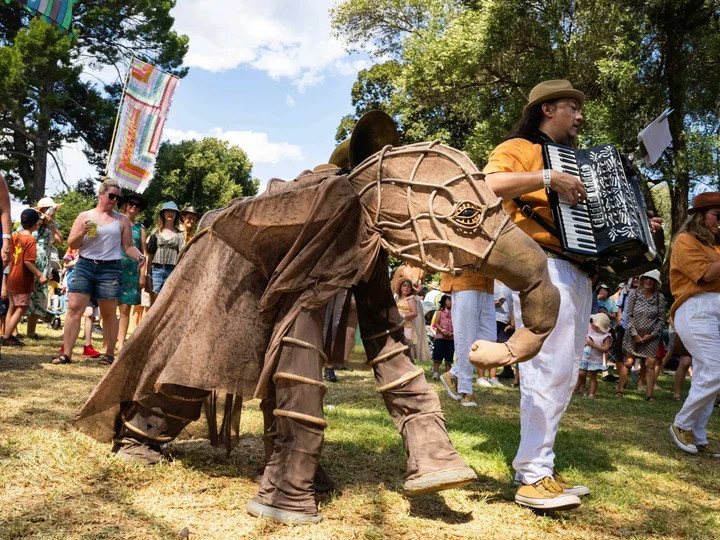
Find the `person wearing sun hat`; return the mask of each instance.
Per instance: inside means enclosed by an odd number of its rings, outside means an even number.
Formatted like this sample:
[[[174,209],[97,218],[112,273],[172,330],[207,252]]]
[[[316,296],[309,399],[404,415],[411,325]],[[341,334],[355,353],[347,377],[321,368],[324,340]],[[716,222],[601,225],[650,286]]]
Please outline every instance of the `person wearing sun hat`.
[[[181,211],[181,217],[182,225],[181,227],[185,234],[185,239],[186,243],[190,242],[195,233],[195,227],[202,214],[197,211],[192,205],[188,205]]]
[[[715,400],[720,391],[720,192],[701,193],[695,197],[687,219],[680,229],[673,242],[670,264],[670,286],[675,301],[671,308],[671,314],[677,334],[692,357],[693,367],[693,378],[689,394],[670,428],[670,433],[674,442],[684,451],[716,458],[720,456],[720,446],[717,441],[708,440],[706,428],[714,409]]]
[[[653,395],[657,374],[658,354],[660,342],[664,329],[667,303],[664,295],[660,292],[661,278],[658,270],[652,270],[644,273],[640,278],[640,286],[631,292],[625,304],[624,315],[626,323],[626,330],[623,341],[624,360],[617,363],[619,375],[616,397],[622,397],[626,380],[635,359],[639,358],[644,364],[646,386],[645,384],[646,401],[654,401]]]
[[[64,237],[60,230],[60,226],[54,219],[57,211],[62,207],[64,203],[56,203],[51,197],[45,197],[39,200],[35,208],[41,218],[37,228],[33,231],[32,235],[36,240],[36,265],[39,271],[48,278],[50,277],[50,257],[53,244],[59,245],[63,243]],[[32,339],[39,339],[36,329],[38,321],[46,315],[48,302],[48,286],[36,280],[35,287],[30,297],[30,304],[27,311],[27,338]]]
[[[185,235],[179,228],[180,211],[177,205],[173,200],[163,204],[160,210],[156,227],[147,239],[148,262],[151,268],[151,279],[145,281],[145,288],[150,294],[152,304],[177,264],[178,256],[185,245]]]
[[[595,399],[597,388],[597,374],[605,369],[603,365],[603,355],[609,350],[612,343],[611,331],[611,321],[607,314],[603,313],[597,313],[591,316],[591,323],[587,334],[585,346],[583,350],[583,357],[581,361],[578,379],[575,388],[575,393],[579,392],[581,388],[585,388],[586,379],[589,375],[590,381],[590,389],[586,396],[591,399]]]
[[[585,95],[566,80],[550,80],[539,83],[531,90],[521,118],[506,139],[494,149],[484,170],[486,183],[504,201],[503,205],[517,226],[532,238],[549,254],[548,267],[552,282],[560,290],[561,302],[557,324],[536,357],[520,365],[521,395],[520,418],[520,444],[513,465],[520,486],[514,500],[520,504],[543,510],[573,509],[581,504],[578,494],[589,494],[589,488],[566,483],[555,470],[554,443],[561,419],[570,401],[577,379],[592,306],[592,285],[588,272],[562,254],[559,240],[538,223],[524,214],[514,199],[549,224],[554,225],[546,188],[551,188],[574,203],[585,198],[585,187],[579,178],[559,171],[545,170],[543,158],[543,144],[550,141],[573,147],[584,117],[580,111],[585,102]],[[523,327],[519,298],[516,293],[513,301],[517,328]]]

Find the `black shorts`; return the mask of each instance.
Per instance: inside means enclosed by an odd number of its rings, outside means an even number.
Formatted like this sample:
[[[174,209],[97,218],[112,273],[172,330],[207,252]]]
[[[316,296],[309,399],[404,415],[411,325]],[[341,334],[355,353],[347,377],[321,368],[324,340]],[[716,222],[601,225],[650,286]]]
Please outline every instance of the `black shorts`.
[[[435,363],[439,363],[443,361],[448,365],[453,365],[455,349],[453,340],[441,339],[435,339],[432,358]]]
[[[504,343],[508,341],[515,331],[513,330],[506,332],[505,329],[509,324],[501,321],[496,321],[496,327],[497,331],[496,336],[496,341],[499,343]]]

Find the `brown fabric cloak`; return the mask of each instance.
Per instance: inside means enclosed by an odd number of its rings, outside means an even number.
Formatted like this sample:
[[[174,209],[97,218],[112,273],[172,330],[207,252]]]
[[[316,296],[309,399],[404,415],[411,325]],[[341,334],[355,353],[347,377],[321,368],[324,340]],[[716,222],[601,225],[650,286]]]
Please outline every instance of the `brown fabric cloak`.
[[[75,426],[99,440],[109,442],[115,433],[121,403],[138,401],[152,394],[164,383],[248,397],[264,398],[280,349],[280,342],[301,309],[320,309],[336,295],[369,278],[380,251],[380,234],[366,219],[357,196],[346,176],[306,173],[291,182],[271,181],[266,192],[258,197],[235,200],[217,214],[208,228],[200,232],[186,250],[155,303],[123,348],[113,365],[93,391],[74,421]],[[294,304],[279,315],[280,307],[287,294],[299,293]],[[344,327],[337,335],[345,335]]]

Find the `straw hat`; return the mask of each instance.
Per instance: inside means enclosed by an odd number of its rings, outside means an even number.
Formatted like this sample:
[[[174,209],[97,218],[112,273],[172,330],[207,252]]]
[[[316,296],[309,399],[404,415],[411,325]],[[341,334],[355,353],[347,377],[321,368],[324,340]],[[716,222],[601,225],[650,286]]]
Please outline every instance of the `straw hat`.
[[[55,203],[53,199],[49,197],[44,197],[38,201],[37,205],[36,205],[35,209],[39,211],[39,209],[43,208],[47,208],[54,207],[57,209],[61,208],[65,203]]]
[[[610,320],[607,314],[603,313],[598,313],[591,316],[591,321],[599,328],[601,332],[606,333],[610,331],[611,325]]]
[[[661,287],[662,284],[659,270],[655,269],[654,270],[648,271],[644,273],[641,277],[649,277],[656,281],[657,283],[657,288]]]
[[[693,206],[688,211],[689,214],[715,207],[720,207],[720,192],[706,192],[698,195],[693,198]]]
[[[397,279],[395,283],[393,288],[393,292],[399,296],[401,295],[401,288],[404,283],[410,283],[411,289],[413,295],[417,293],[417,289],[413,285],[411,279],[403,276],[399,279]]]
[[[583,93],[573,88],[572,84],[566,80],[551,80],[542,82],[535,86],[531,91],[529,97],[529,102],[523,110],[523,114],[527,112],[533,106],[561,98],[571,98],[576,100],[581,108],[586,99]]]

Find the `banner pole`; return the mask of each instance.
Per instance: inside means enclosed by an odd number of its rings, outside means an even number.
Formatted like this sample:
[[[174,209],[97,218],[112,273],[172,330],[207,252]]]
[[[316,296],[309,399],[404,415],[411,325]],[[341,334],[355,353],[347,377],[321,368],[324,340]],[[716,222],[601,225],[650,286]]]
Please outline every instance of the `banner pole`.
[[[131,56],[130,67],[126,75],[125,81],[121,95],[120,103],[119,104],[114,127],[113,133],[106,163],[105,174],[106,177],[108,173],[110,160],[112,156],[112,152],[117,131],[119,120],[120,113],[122,108],[127,87],[129,80],[130,72],[131,74],[134,59],[134,55]]]

